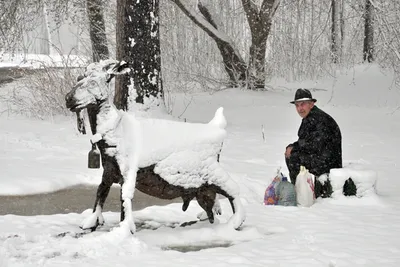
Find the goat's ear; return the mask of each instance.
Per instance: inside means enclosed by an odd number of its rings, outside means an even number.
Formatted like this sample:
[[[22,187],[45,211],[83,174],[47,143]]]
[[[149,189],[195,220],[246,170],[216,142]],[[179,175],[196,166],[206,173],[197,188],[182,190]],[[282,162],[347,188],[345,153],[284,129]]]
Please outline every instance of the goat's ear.
[[[129,65],[128,63],[124,61],[120,61],[113,66],[109,72],[109,73],[118,74],[122,74],[126,73],[130,71]]]
[[[114,60],[106,60],[108,61],[100,62],[104,64],[103,66],[102,65],[102,70],[108,73],[110,73],[113,68],[118,64],[118,62]],[[105,64],[103,63],[107,63]]]

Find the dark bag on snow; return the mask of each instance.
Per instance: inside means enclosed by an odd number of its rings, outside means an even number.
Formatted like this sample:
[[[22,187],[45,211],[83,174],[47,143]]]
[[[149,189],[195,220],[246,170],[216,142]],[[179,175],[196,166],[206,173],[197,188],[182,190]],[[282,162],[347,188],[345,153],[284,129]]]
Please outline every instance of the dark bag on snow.
[[[315,185],[314,189],[315,195],[316,198],[320,197],[325,198],[331,197],[331,196],[333,192],[331,183],[329,178],[329,174],[324,174],[315,179]]]

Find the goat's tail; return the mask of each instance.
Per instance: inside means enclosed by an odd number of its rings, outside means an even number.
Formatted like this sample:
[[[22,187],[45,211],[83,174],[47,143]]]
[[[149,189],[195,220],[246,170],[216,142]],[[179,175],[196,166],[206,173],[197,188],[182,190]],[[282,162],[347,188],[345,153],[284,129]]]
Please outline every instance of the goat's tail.
[[[226,127],[227,123],[226,119],[223,113],[223,107],[221,107],[217,109],[213,118],[209,123],[209,124],[214,125],[222,129],[224,129]]]

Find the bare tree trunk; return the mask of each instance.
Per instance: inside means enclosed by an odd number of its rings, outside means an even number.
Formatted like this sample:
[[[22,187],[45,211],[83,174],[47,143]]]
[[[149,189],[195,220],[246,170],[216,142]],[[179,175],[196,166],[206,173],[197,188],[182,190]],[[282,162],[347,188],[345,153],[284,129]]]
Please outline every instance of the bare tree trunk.
[[[124,60],[127,62],[133,62],[134,57],[129,51],[130,45],[131,43],[129,39],[130,33],[134,28],[134,26],[128,18],[133,11],[128,8],[128,4],[129,0],[117,0],[116,25],[116,56],[117,60]],[[121,75],[115,77],[115,90],[114,103],[118,109],[128,110],[128,99],[129,95],[128,88],[130,86],[131,82],[127,75]]]
[[[331,0],[331,13],[332,17],[331,36],[331,50],[332,62],[334,63],[338,63],[339,61],[339,57],[340,43],[339,36],[340,32],[339,27],[339,12],[340,14],[339,5],[339,0]]]
[[[116,92],[114,101],[117,107],[125,110],[128,109],[128,104],[129,88],[136,90],[135,102],[144,104],[146,98],[154,97],[159,99],[163,99],[163,94],[161,70],[160,36],[159,31],[159,0],[147,1],[125,0],[117,0],[117,59],[131,63],[131,70],[128,75],[122,75],[117,79],[116,88]]]
[[[89,21],[90,41],[91,39],[93,61],[96,62],[100,61],[100,60],[109,58],[109,52],[107,44],[104,17],[103,11],[102,0],[86,0],[87,13]]]
[[[265,60],[267,41],[271,29],[272,19],[279,5],[280,1],[278,0],[263,0],[261,6],[260,11],[254,2],[250,0],[242,0],[242,4],[245,11],[248,23],[251,31],[252,41],[250,48],[249,62],[247,74],[248,86],[249,89],[263,89],[265,86],[265,80],[266,76],[265,71]]]
[[[250,47],[250,51],[249,64],[247,72],[248,80],[248,89],[263,89],[265,86],[265,65],[266,45],[266,41],[267,37],[263,34],[259,34],[261,35],[252,38],[252,43]]]
[[[344,14],[346,9],[345,8],[345,0],[340,0],[340,38],[341,42],[340,49],[340,61],[342,62],[344,59],[344,50],[345,32],[345,25]]]
[[[373,13],[373,5],[372,5],[370,0],[366,0],[365,10],[364,17],[365,21],[364,28],[364,39],[363,54],[363,58],[364,62],[367,61],[370,63],[374,61],[374,54],[373,56],[374,48],[374,44]]]
[[[312,65],[313,52],[312,46],[313,48],[314,38],[314,31],[315,15],[315,11],[314,0],[311,0],[311,13],[310,26],[309,41],[308,48],[309,46],[308,57],[308,63],[309,67],[313,66]]]

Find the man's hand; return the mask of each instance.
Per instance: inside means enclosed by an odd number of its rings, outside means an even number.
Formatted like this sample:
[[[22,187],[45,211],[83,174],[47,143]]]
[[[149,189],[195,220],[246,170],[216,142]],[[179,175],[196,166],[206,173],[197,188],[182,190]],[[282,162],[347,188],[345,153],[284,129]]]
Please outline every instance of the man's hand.
[[[286,148],[285,155],[286,158],[290,158],[292,149],[294,147],[290,146]]]

